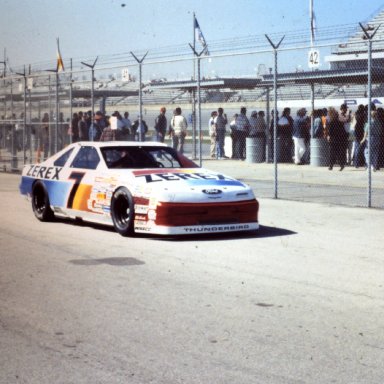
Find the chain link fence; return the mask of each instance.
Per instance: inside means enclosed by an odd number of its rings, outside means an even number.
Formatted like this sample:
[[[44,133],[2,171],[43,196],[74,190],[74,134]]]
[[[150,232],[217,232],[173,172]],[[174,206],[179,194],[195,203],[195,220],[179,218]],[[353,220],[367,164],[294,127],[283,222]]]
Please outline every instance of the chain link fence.
[[[209,159],[221,157],[229,160],[257,164],[270,171],[271,179],[263,181],[262,195],[266,197],[285,198],[326,202],[336,194],[340,204],[383,208],[384,179],[380,168],[384,168],[384,115],[381,105],[384,101],[381,79],[383,66],[383,41],[367,39],[349,42],[345,52],[342,43],[337,47],[333,45],[284,47],[284,39],[274,42],[267,37],[272,47],[262,50],[243,52],[226,52],[207,55],[192,50],[190,55],[159,59],[132,54],[131,62],[107,66],[94,61],[70,64],[64,72],[34,70],[26,68],[20,73],[4,73],[0,81],[0,166],[3,171],[19,171],[24,164],[41,161],[74,141],[89,140],[89,128],[97,111],[102,112],[103,117],[127,113],[130,123],[123,121],[128,133],[123,139],[163,141],[170,146],[174,145],[171,123],[173,114],[178,107],[189,125],[183,149],[187,155],[209,168]],[[162,139],[154,127],[161,107],[166,107],[167,129]],[[211,121],[218,108],[223,108],[227,121],[225,133]],[[299,181],[303,170],[318,171],[318,180],[313,176],[308,184]],[[356,171],[346,179],[332,177],[339,168]],[[325,53],[329,56],[329,64],[323,64],[318,55]],[[257,179],[257,175],[244,176],[245,181]],[[139,132],[145,121],[148,130]]]

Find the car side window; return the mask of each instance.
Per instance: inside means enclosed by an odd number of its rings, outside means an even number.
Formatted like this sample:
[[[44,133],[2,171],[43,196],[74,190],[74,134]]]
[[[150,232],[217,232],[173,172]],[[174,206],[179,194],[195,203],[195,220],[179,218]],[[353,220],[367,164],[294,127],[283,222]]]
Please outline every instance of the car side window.
[[[54,166],[59,167],[63,167],[72,153],[74,148],[71,148],[71,149],[67,151],[57,159],[55,160],[54,165]]]
[[[100,158],[95,148],[90,146],[82,146],[79,151],[75,157],[71,165],[71,169],[72,168],[93,169],[92,170],[96,169],[100,161]]]

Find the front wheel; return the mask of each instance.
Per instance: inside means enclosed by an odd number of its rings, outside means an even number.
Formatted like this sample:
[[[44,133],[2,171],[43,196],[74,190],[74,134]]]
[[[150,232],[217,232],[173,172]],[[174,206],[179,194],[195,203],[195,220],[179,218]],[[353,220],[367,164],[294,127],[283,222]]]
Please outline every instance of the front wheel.
[[[131,194],[127,188],[123,187],[117,189],[113,196],[111,203],[111,215],[114,226],[116,231],[123,236],[128,236],[133,234],[134,211],[134,207],[133,198]]]
[[[54,218],[54,214],[50,206],[50,204],[47,190],[46,190],[45,186],[41,181],[37,181],[33,186],[32,191],[32,208],[35,215],[38,220],[43,221],[50,221]]]

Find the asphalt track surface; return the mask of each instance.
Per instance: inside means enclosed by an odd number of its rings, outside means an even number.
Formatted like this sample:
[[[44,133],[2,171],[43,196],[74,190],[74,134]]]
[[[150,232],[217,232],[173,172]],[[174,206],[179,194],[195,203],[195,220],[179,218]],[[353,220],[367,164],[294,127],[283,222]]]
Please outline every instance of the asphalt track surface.
[[[124,238],[107,228],[61,220],[51,223],[41,223],[34,218],[30,204],[17,194],[19,176],[0,173],[0,384],[105,383],[189,383],[278,383],[383,383],[384,340],[383,319],[384,307],[383,214],[381,210],[260,198],[260,229],[258,233],[172,239],[143,236]]]

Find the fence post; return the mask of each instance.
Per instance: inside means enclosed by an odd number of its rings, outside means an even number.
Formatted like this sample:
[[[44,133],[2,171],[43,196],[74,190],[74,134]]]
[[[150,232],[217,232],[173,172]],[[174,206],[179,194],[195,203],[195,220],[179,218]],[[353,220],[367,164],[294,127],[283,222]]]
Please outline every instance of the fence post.
[[[25,65],[24,68],[24,72],[22,73],[15,73],[23,77],[23,97],[24,101],[23,114],[23,124],[22,141],[23,161],[23,166],[26,162],[26,129],[27,123],[26,125],[27,119],[27,79]]]
[[[135,56],[133,52],[130,52],[131,54],[135,59],[139,65],[139,123],[138,128],[139,132],[139,141],[141,142],[143,138],[142,129],[142,64],[144,60],[148,53],[148,52],[140,59],[139,59]]]
[[[69,94],[70,117],[69,124],[69,128],[70,126],[69,132],[71,133],[69,136],[69,143],[71,144],[73,140],[72,122],[73,108],[73,70],[72,57],[70,60],[70,75]],[[78,127],[75,128],[78,129]]]
[[[265,35],[267,39],[273,48],[274,52],[274,130],[273,134],[274,156],[274,198],[277,199],[278,197],[278,182],[277,161],[277,78],[278,70],[277,63],[278,49],[283,40],[285,36],[283,36],[277,45],[273,43],[271,39],[266,35]]]
[[[198,68],[197,79],[197,88],[198,108],[198,112],[197,119],[198,123],[199,141],[199,165],[201,168],[202,164],[202,142],[201,121],[201,101],[200,82],[201,84],[200,75],[200,67],[201,55],[206,52],[207,46],[205,46],[201,52],[197,53],[194,47],[190,44],[189,44],[193,52],[194,52],[195,58],[197,61]]]
[[[368,207],[371,207],[372,193],[372,182],[371,161],[371,103],[372,81],[371,75],[372,69],[372,40],[379,28],[380,28],[381,24],[377,27],[375,31],[371,34],[368,33],[368,29],[364,27],[360,22],[359,24],[364,33],[365,37],[368,41],[368,61],[367,65],[368,85],[368,136],[368,184],[367,199],[367,203]]]
[[[88,64],[84,62],[81,62],[81,65],[82,64],[90,68],[91,68],[91,109],[92,113],[91,120],[91,124],[93,124],[94,120],[94,79],[94,68],[98,59],[98,57],[97,56],[93,64]],[[92,140],[90,141],[93,141],[93,137],[92,135]],[[72,116],[71,117],[72,119]]]

